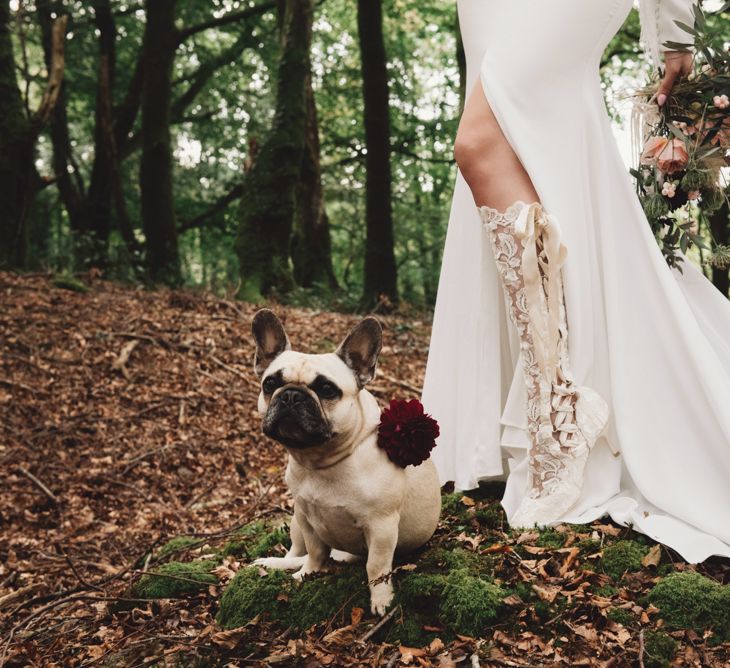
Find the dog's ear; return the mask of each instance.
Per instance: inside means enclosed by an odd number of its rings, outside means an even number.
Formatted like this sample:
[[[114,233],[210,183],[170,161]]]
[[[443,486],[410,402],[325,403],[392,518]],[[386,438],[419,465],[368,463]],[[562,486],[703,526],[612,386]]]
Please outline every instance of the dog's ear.
[[[377,359],[382,347],[382,327],[378,319],[372,316],[368,316],[362,320],[353,328],[339,345],[335,352],[347,365],[354,373],[358,383],[358,387],[361,388],[374,377]]]
[[[254,371],[259,378],[273,360],[283,351],[291,349],[291,344],[280,320],[272,310],[263,307],[255,313],[252,322],[252,331],[256,344],[256,348],[254,360]]]

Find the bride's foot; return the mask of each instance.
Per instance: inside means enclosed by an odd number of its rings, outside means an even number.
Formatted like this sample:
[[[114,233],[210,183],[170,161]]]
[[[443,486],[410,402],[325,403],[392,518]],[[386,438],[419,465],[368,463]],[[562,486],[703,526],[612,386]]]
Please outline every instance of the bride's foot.
[[[600,436],[605,432],[608,421],[609,410],[606,401],[594,390],[586,386],[579,386],[574,390],[577,397],[575,412],[575,430],[566,446],[557,449],[550,447],[556,464],[552,469],[553,477],[540,489],[534,488],[530,489],[509,521],[512,527],[524,527],[543,526],[556,521],[572,508],[580,497],[582,491],[585,467],[591,450]]]

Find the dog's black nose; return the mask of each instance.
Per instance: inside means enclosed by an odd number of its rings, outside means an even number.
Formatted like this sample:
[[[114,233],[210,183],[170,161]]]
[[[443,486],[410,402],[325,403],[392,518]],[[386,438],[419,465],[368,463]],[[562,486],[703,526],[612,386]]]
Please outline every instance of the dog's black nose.
[[[279,401],[286,405],[293,405],[299,402],[304,401],[307,397],[306,393],[300,388],[293,387],[284,389],[280,394]]]

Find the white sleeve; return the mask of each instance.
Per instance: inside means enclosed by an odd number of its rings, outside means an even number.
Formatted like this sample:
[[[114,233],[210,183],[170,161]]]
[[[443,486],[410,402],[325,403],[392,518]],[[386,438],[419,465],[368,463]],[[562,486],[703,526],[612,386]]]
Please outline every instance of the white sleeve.
[[[655,66],[659,66],[663,63],[660,54],[668,49],[663,44],[667,41],[689,44],[693,44],[693,37],[674,22],[679,21],[691,27],[694,23],[693,6],[696,0],[640,0],[641,39],[647,52],[653,59]]]

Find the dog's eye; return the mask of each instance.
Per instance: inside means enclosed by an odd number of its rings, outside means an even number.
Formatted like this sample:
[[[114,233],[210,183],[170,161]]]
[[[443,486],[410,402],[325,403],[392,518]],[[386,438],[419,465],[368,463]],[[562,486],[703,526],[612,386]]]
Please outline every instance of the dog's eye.
[[[263,384],[263,388],[264,392],[268,394],[273,392],[282,384],[278,378],[270,376],[264,380]]]
[[[322,398],[329,399],[336,398],[339,394],[339,390],[333,383],[327,382],[322,384],[318,388],[318,393]]]

